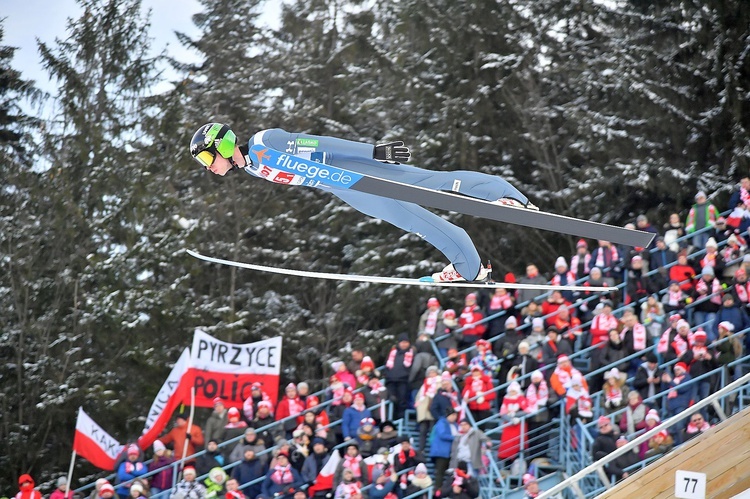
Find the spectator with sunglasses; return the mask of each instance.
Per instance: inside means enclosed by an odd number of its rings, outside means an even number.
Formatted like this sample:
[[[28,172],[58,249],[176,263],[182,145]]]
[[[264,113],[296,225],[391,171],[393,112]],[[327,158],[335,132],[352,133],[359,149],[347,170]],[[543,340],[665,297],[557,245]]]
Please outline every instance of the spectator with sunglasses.
[[[255,134],[246,145],[242,145],[233,131],[226,124],[209,123],[200,127],[191,138],[190,153],[194,159],[212,173],[223,176],[233,169],[244,169],[247,173],[279,184],[306,185],[324,189],[359,211],[391,223],[404,230],[416,233],[440,250],[452,262],[443,271],[432,275],[435,281],[486,280],[490,272],[483,267],[477,250],[466,232],[443,218],[418,205],[376,195],[328,185],[324,186],[306,173],[290,173],[262,163],[260,157],[251,157],[250,146],[257,144],[278,151],[298,156],[310,161],[343,168],[361,174],[408,183],[430,189],[452,191],[462,195],[522,208],[537,209],[523,194],[502,178],[477,172],[461,171],[448,172],[430,171],[403,164],[410,159],[411,153],[401,140],[373,146],[337,138],[286,132],[280,129],[263,130]]]

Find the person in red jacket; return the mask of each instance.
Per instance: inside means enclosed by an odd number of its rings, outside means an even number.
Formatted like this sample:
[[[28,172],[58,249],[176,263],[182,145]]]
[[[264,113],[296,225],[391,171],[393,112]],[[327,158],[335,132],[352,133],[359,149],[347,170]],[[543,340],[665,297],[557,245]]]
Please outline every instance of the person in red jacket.
[[[285,396],[278,402],[275,414],[276,422],[288,418],[288,420],[283,422],[282,425],[286,433],[287,441],[293,438],[293,432],[301,422],[302,418],[302,413],[305,409],[305,405],[299,397],[295,383],[289,383],[285,389]],[[296,418],[291,418],[291,416],[299,416]]]
[[[478,365],[474,365],[471,370],[470,376],[466,379],[462,395],[463,400],[468,400],[468,407],[472,412],[475,421],[480,421],[488,418],[491,414],[491,405],[496,396],[493,390],[493,384],[491,378],[483,374],[482,367]],[[480,426],[483,430],[486,423]]]
[[[542,303],[542,315],[546,317],[546,325],[548,326],[555,325],[555,321],[557,317],[557,313],[560,308],[569,308],[573,305],[569,301],[564,298],[562,292],[558,290],[553,290],[547,300]]]
[[[28,474],[24,474],[19,477],[18,481],[19,485],[19,492],[15,495],[15,499],[42,499],[41,493],[37,490],[35,490],[35,483],[33,478]]]
[[[475,293],[468,293],[465,298],[465,306],[462,311],[458,323],[460,328],[466,328],[463,332],[463,337],[460,342],[459,347],[461,349],[467,348],[475,344],[477,340],[482,339],[486,329],[485,324],[478,324],[485,316],[481,309],[477,304],[477,297]]]

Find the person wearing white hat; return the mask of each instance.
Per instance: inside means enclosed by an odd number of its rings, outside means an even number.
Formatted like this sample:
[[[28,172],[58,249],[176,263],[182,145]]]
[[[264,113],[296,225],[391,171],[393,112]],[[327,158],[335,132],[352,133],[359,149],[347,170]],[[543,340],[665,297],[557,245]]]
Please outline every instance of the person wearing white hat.
[[[172,452],[167,448],[162,441],[157,439],[153,444],[154,456],[152,462],[148,466],[148,471],[162,470],[149,478],[150,491],[150,495],[153,496],[163,491],[171,488],[173,484],[173,469],[169,465],[176,461],[172,456]]]
[[[703,250],[709,237],[708,231],[702,230],[710,227],[714,227],[719,214],[715,206],[709,202],[705,192],[701,190],[695,194],[695,203],[691,208],[688,214],[685,224],[685,230],[688,235],[693,234],[692,245],[695,250]]]
[[[206,499],[206,490],[205,486],[196,480],[197,472],[193,466],[186,466],[182,473],[183,478],[176,485],[172,491],[169,499]]]
[[[66,476],[60,476],[57,480],[56,484],[57,488],[50,494],[49,499],[68,499],[72,498],[73,494],[69,489]]]
[[[562,286],[573,285],[576,279],[574,274],[570,271],[567,263],[564,257],[560,256],[555,260],[555,273],[550,282],[551,285],[556,286]],[[572,291],[560,291],[564,299],[569,302],[573,302],[574,296]]]

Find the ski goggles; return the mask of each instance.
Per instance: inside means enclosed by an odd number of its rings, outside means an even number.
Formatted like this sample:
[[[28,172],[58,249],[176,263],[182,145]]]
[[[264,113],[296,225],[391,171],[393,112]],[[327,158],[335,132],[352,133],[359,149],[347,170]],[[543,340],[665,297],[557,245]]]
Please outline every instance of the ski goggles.
[[[197,152],[193,152],[193,156],[196,161],[207,169],[214,163],[217,154],[227,159],[232,157],[236,143],[236,135],[231,131],[227,125],[217,124],[212,125],[206,133],[203,148]]]

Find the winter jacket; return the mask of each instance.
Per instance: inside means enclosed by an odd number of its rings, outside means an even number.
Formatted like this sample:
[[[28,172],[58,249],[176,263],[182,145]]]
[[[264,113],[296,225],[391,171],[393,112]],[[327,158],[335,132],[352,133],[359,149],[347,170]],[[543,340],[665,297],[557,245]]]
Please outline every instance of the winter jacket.
[[[317,456],[313,451],[305,460],[302,467],[301,474],[304,481],[308,483],[313,483],[322,469],[330,459],[330,454],[326,453]]]
[[[279,482],[276,477],[274,469],[269,469],[263,482],[261,488],[261,494],[258,498],[262,497],[264,499],[273,499],[276,494],[283,497],[286,493],[290,499],[293,493],[290,493],[291,489],[297,490],[304,484],[303,480],[299,472],[290,465],[288,470],[291,474],[291,481],[287,482]]]
[[[182,427],[175,427],[159,439],[166,445],[172,443],[174,447],[174,458],[179,461],[183,456],[183,451],[187,433],[187,426]],[[197,425],[193,424],[190,431],[191,439],[188,441],[186,457],[196,454],[196,448],[204,446],[204,436],[201,428]]]
[[[639,393],[642,399],[644,400],[648,398],[649,387],[648,378],[649,376],[646,363],[642,363],[637,370],[633,382],[633,386]],[[664,371],[657,366],[652,378],[660,379]],[[654,395],[659,394],[663,388],[661,382],[654,384]]]
[[[692,386],[685,386],[686,383],[692,379],[689,373],[686,373],[680,383],[676,383],[674,378],[668,383],[663,383],[664,389],[669,391],[674,390],[675,396],[667,396],[666,406],[671,414],[675,414],[689,407],[691,399],[692,390]]]
[[[362,419],[372,417],[371,411],[363,405],[363,410],[359,410],[353,405],[344,410],[341,427],[342,427],[342,434],[344,438],[353,438],[356,436]]]
[[[221,444],[225,426],[228,422],[228,411],[224,410],[223,414],[217,414],[214,410],[208,418],[205,425],[204,436],[205,443],[214,440]]]
[[[242,486],[264,475],[267,471],[263,462],[259,458],[255,457],[251,460],[244,460],[231,470],[233,478],[237,480],[240,486]],[[261,482],[257,483],[242,489],[247,498],[254,498],[261,493]]]
[[[207,472],[216,467],[222,467],[226,464],[229,464],[229,460],[218,449],[213,452],[207,451],[198,457],[195,465],[198,476],[209,473]]]
[[[482,431],[477,428],[472,427],[466,435],[467,443],[470,451],[472,467],[476,470],[481,470],[484,466],[482,459],[483,451],[484,447],[490,440]],[[458,464],[457,455],[457,450],[463,435],[459,434],[454,439],[451,448],[451,460],[449,464],[449,468],[456,468]]]
[[[454,423],[449,423],[444,415],[436,423],[433,429],[430,445],[429,457],[434,458],[450,458],[452,446],[454,440],[458,434],[458,426]]]
[[[738,306],[736,300],[734,305],[731,307],[722,306],[717,313],[713,326],[713,330],[715,333],[715,337],[718,337],[718,324],[723,321],[727,321],[733,324],[738,332],[750,327],[750,319],[746,311]]]
[[[228,463],[232,463],[244,460],[244,455],[246,450],[253,450],[256,456],[266,449],[263,441],[256,437],[252,442],[248,442],[246,438],[240,441],[231,452],[229,456]],[[268,461],[268,456],[267,454],[260,457],[263,464],[266,465]]]
[[[393,367],[390,368],[386,366],[384,369],[384,376],[387,381],[398,382],[408,382],[410,373],[411,363],[408,367],[404,364],[407,351],[411,351],[416,357],[416,351],[414,347],[410,347],[406,350],[402,350],[395,346],[395,357]]]
[[[173,467],[169,467],[164,469],[156,474],[149,477],[149,483],[150,487],[162,490],[167,490],[171,488],[173,483]],[[149,472],[166,467],[175,462],[175,458],[164,456],[154,456],[153,460],[148,466],[148,470]]]
[[[148,469],[146,465],[139,461],[133,463],[128,460],[126,460],[119,465],[117,473],[117,483],[129,481],[148,473]],[[123,485],[119,485],[116,490],[118,495],[129,495],[130,483]]]
[[[206,490],[203,484],[195,480],[190,482],[184,479],[177,483],[170,496],[170,499],[205,499],[206,495]]]
[[[446,414],[446,410],[450,407],[457,411],[460,405],[462,398],[460,393],[454,390],[450,394],[441,388],[439,388],[429,408],[434,420],[438,420]],[[456,405],[451,401],[454,397],[456,401]],[[455,394],[455,397],[450,396]]]

